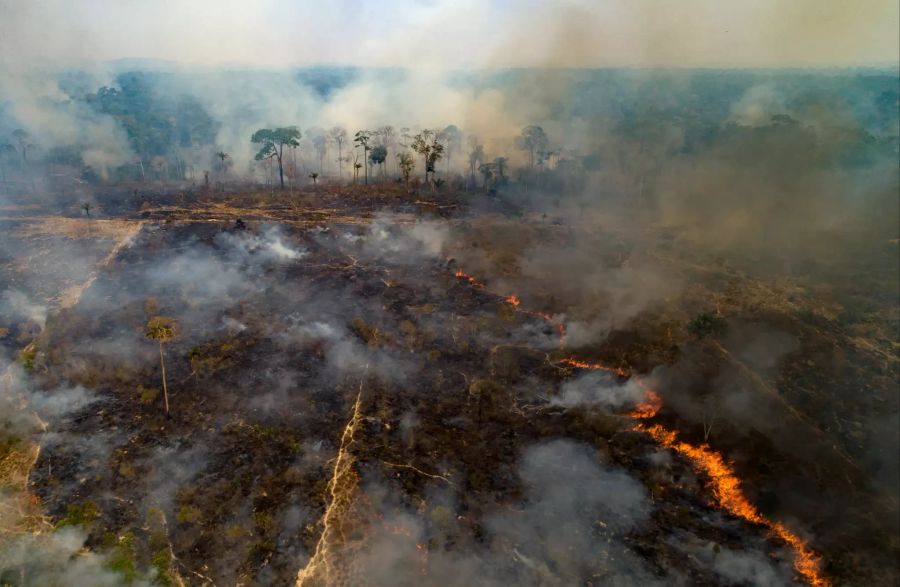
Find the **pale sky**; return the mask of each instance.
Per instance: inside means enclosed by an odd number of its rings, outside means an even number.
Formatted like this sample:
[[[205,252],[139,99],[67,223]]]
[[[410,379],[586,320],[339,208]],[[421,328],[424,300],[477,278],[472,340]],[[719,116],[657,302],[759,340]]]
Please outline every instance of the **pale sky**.
[[[900,3],[894,0],[297,0],[0,0],[0,62],[9,69],[130,58],[160,59],[202,65],[236,64],[271,67],[323,64],[422,66],[447,68],[504,66],[641,67],[725,67],[844,66],[897,63],[900,50]]]

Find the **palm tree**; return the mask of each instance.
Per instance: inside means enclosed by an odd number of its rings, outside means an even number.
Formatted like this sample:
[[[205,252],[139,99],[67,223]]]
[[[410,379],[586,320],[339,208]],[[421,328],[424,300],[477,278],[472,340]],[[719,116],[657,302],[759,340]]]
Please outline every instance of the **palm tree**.
[[[216,157],[220,159],[221,163],[220,162],[223,175],[223,182],[227,179],[227,169],[228,165],[226,164],[226,160],[230,159],[230,155],[223,151],[219,151],[215,153]]]
[[[177,322],[172,318],[161,316],[157,316],[150,319],[147,324],[145,334],[146,338],[157,341],[159,345],[163,387],[164,393],[164,409],[166,417],[170,417],[165,364],[164,359],[164,344],[170,342],[177,336],[178,326]]]
[[[363,148],[363,161],[365,177],[365,184],[368,185],[368,171],[367,167],[368,163],[367,159],[368,157],[368,151],[370,150],[369,143],[372,134],[370,131],[360,130],[355,135],[354,143]]]

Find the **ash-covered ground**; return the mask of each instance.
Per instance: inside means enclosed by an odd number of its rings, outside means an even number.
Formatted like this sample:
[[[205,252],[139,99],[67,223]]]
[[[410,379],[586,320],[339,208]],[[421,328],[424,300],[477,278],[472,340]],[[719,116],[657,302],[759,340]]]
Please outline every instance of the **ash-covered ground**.
[[[896,584],[898,555],[895,443],[897,369],[890,284],[850,291],[837,276],[812,272],[791,280],[746,269],[733,259],[707,258],[672,233],[650,227],[639,233],[595,214],[536,212],[489,197],[417,196],[381,189],[345,197],[311,189],[293,199],[237,196],[120,200],[103,219],[73,218],[40,208],[7,212],[3,237],[4,461],[3,584],[319,585],[673,585]],[[172,326],[163,343],[147,335],[155,318]],[[867,303],[866,320],[848,318],[849,298]],[[829,269],[865,273],[870,266]]]

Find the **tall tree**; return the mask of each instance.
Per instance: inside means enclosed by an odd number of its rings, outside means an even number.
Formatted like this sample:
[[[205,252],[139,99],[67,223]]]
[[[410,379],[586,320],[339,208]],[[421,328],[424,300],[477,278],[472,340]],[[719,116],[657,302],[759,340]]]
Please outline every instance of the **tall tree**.
[[[384,164],[387,157],[387,148],[383,145],[375,145],[371,150],[369,156],[370,162],[374,165],[380,166],[382,178],[384,176]]]
[[[224,151],[220,150],[215,153],[215,155],[220,161],[220,166],[222,171],[223,177],[223,183],[227,178],[227,169],[229,165],[228,160],[230,160],[230,155]]]
[[[398,166],[400,169],[405,182],[408,186],[410,177],[415,165],[415,161],[412,155],[405,152],[397,153]]]
[[[479,171],[483,176],[483,189],[486,193],[488,190],[488,186],[491,181],[494,177],[494,171],[496,167],[494,163],[482,163],[479,167]]]
[[[368,184],[368,152],[370,149],[369,145],[372,135],[371,131],[364,130],[356,131],[354,141],[358,147],[362,147],[363,151],[363,159],[365,178],[365,184]]]
[[[473,184],[475,183],[475,177],[476,169],[485,161],[485,155],[483,145],[479,144],[475,138],[471,142],[471,149],[469,155],[470,177]]]
[[[178,323],[172,318],[161,316],[157,316],[150,319],[147,324],[145,335],[148,339],[158,341],[161,366],[164,397],[164,409],[166,417],[170,416],[166,372],[164,358],[164,345],[173,340],[178,335]]]
[[[284,173],[283,162],[284,146],[295,147],[299,146],[299,140],[301,136],[300,130],[295,126],[288,127],[280,127],[272,129],[259,129],[252,135],[251,140],[252,143],[261,145],[259,152],[255,155],[255,160],[270,160],[274,158],[277,162],[279,171],[280,185],[280,189],[284,190]]]
[[[494,159],[493,165],[497,173],[497,177],[495,183],[505,184],[506,180],[505,172],[508,161],[508,159],[504,157],[498,157]]]
[[[347,137],[347,131],[341,127],[335,126],[329,132],[329,137],[336,145],[338,149],[338,158],[337,158],[339,170],[339,176],[342,180],[342,170],[343,158],[342,149]]]
[[[411,145],[414,151],[422,155],[425,166],[425,181],[429,182],[429,173],[433,175],[436,163],[442,156],[444,150],[444,146],[440,141],[436,133],[426,129],[416,135],[415,136]]]
[[[458,150],[460,144],[462,139],[462,134],[458,127],[451,124],[442,131],[441,136],[446,145],[447,163],[447,172],[450,173],[451,169],[451,158],[454,151]]]
[[[518,140],[518,144],[520,148],[529,152],[530,158],[530,163],[529,168],[533,170],[535,163],[535,154],[545,152],[549,141],[542,127],[534,125],[529,125],[524,128]]]
[[[19,144],[20,152],[23,164],[23,168],[27,167],[28,163],[28,157],[27,159],[28,150],[37,147],[32,141],[31,134],[23,129],[17,129],[12,132],[13,136]]]
[[[397,140],[397,133],[394,127],[389,125],[385,125],[378,128],[375,132],[377,137],[378,143],[386,149],[386,159],[389,159],[390,152],[396,152]]]

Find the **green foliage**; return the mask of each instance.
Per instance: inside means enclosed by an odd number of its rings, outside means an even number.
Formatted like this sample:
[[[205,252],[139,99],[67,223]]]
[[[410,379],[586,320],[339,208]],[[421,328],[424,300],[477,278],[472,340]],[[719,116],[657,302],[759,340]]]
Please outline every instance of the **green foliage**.
[[[172,318],[161,316],[157,316],[150,319],[146,326],[145,336],[149,339],[155,340],[162,343],[167,343],[176,337],[178,333],[178,323]]]
[[[724,334],[727,330],[727,324],[724,318],[712,313],[706,312],[700,314],[691,321],[688,325],[688,331],[699,338],[704,338],[710,336],[718,337]]]
[[[252,143],[261,145],[259,151],[254,158],[257,160],[262,160],[275,157],[280,161],[282,156],[284,146],[295,147],[299,146],[299,140],[302,136],[300,130],[295,126],[288,126],[290,127],[265,128],[257,130],[251,137]]]
[[[160,390],[156,388],[145,387],[142,385],[138,385],[137,390],[138,395],[140,403],[145,404],[152,404],[158,396]]]
[[[135,559],[136,555],[135,535],[131,532],[127,532],[119,537],[106,563],[107,568],[121,575],[126,585],[134,582],[138,575]]]
[[[415,162],[412,156],[409,153],[403,152],[397,154],[398,164],[401,170],[405,182],[408,182],[412,172],[415,166]]]
[[[70,526],[86,526],[92,523],[100,516],[100,512],[97,506],[93,501],[88,500],[77,504],[70,504],[67,509],[67,515],[56,524],[55,528],[59,529]]]
[[[530,153],[530,167],[534,166],[535,155],[545,151],[549,142],[548,138],[541,126],[529,125],[524,128],[518,140],[518,147]]]
[[[182,505],[176,513],[176,520],[180,523],[196,523],[202,519],[202,511],[197,507],[189,505]]]
[[[159,74],[131,72],[116,76],[116,87],[102,87],[97,92],[86,97],[87,103],[97,112],[111,116],[124,128],[132,149],[144,160],[170,153],[173,148],[212,143],[218,131],[217,124],[197,100],[187,95],[169,96],[154,90],[153,85]]]
[[[156,584],[168,587],[176,583],[170,574],[170,570],[172,562],[172,557],[169,547],[164,547],[156,551],[151,558],[151,566],[157,571],[157,575],[154,580]]]
[[[383,164],[386,160],[387,156],[387,148],[382,145],[377,145],[370,150],[369,158],[372,165],[379,165]]]
[[[26,373],[34,373],[35,361],[37,355],[37,351],[34,347],[30,347],[20,352],[19,359]]]

